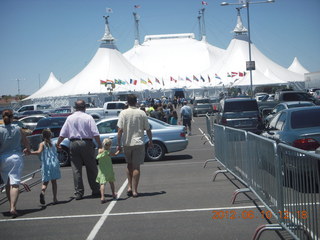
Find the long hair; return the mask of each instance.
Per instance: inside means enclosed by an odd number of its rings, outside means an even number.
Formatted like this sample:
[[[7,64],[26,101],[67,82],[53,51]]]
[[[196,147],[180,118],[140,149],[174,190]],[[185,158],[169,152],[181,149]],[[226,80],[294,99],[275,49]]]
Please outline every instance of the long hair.
[[[42,136],[46,146],[48,146],[52,147],[51,139],[52,135],[52,133],[50,129],[44,129],[42,132]]]
[[[12,119],[13,119],[13,111],[10,109],[6,109],[2,111],[2,117],[5,125],[9,125],[10,124]]]

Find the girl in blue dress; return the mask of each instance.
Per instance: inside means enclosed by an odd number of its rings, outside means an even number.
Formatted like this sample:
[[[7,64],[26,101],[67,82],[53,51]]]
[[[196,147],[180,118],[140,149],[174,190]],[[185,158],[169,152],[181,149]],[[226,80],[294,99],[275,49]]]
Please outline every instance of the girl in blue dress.
[[[55,146],[51,142],[52,132],[48,129],[43,129],[42,136],[44,141],[40,143],[37,151],[32,151],[31,154],[40,154],[41,165],[42,181],[42,187],[40,195],[40,203],[45,205],[45,192],[47,187],[50,180],[52,184],[53,198],[53,203],[55,204],[58,202],[57,197],[57,182],[56,180],[61,178],[60,167],[59,161],[57,155],[57,150]]]

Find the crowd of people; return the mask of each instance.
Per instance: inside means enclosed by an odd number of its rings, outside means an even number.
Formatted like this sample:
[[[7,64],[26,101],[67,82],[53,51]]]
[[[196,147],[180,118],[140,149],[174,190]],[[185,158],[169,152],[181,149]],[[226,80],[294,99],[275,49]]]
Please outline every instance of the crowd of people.
[[[128,181],[127,195],[134,198],[139,196],[138,186],[141,172],[140,165],[144,163],[145,153],[144,132],[146,132],[149,139],[148,147],[153,147],[152,138],[152,134],[147,116],[155,118],[173,125],[182,124],[187,126],[191,135],[191,127],[192,111],[185,99],[175,98],[171,101],[165,102],[151,100],[148,106],[141,105],[137,106],[137,97],[133,94],[127,96],[128,107],[120,112],[118,121],[117,150],[114,154],[110,152],[112,140],[106,139],[101,143],[100,136],[95,121],[89,114],[85,113],[86,107],[86,103],[82,100],[78,100],[74,105],[75,112],[68,117],[61,130],[57,143],[54,145],[51,141],[52,133],[49,129],[45,129],[42,133],[43,142],[40,143],[37,150],[31,151],[26,135],[17,125],[12,124],[13,118],[13,111],[8,109],[2,112],[4,123],[0,128],[0,173],[3,181],[6,185],[6,192],[10,207],[10,215],[14,218],[19,215],[16,208],[19,192],[19,186],[21,179],[21,174],[23,167],[23,154],[27,155],[31,154],[40,156],[42,184],[39,199],[40,203],[44,205],[46,203],[45,194],[50,181],[52,185],[53,199],[53,204],[59,203],[57,198],[58,187],[57,180],[61,178],[60,168],[57,153],[61,147],[61,142],[67,137],[70,141],[70,158],[73,175],[74,189],[74,199],[81,200],[85,192],[82,175],[83,164],[85,166],[89,185],[92,191],[91,197],[100,197],[101,203],[105,203],[105,187],[106,183],[110,184],[113,200],[118,198],[114,183],[115,177],[112,165],[111,157],[116,155],[123,151],[127,164],[126,173]],[[178,120],[177,106],[182,106],[180,110],[181,121]],[[95,156],[95,147],[93,139],[98,144],[98,155]],[[95,163],[98,159],[98,165]]]

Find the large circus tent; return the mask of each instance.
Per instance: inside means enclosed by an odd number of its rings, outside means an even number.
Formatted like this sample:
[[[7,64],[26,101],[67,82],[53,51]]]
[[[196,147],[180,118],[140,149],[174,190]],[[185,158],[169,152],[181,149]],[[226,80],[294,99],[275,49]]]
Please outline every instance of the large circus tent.
[[[251,80],[246,69],[246,61],[248,61],[248,53],[249,43],[247,31],[242,24],[240,13],[238,11],[237,22],[234,32],[234,36],[226,50],[214,46],[207,42],[204,35],[201,40],[197,40],[193,33],[154,35],[146,35],[143,43],[134,45],[131,49],[123,54],[118,51],[109,27],[108,15],[105,19],[105,32],[97,52],[85,68],[65,83],[51,88],[47,91],[38,91],[25,100],[36,102],[50,102],[54,105],[61,105],[68,104],[68,99],[83,97],[97,98],[99,106],[110,97],[130,93],[135,93],[142,97],[156,97],[164,95],[172,97],[175,89],[185,92],[188,97],[192,97],[216,94],[226,88],[233,87],[248,88]],[[303,83],[305,69],[296,58],[288,69],[279,65],[264,55],[251,41],[252,59],[255,63],[255,69],[252,73],[253,86],[270,85],[288,85],[299,87],[299,83]]]

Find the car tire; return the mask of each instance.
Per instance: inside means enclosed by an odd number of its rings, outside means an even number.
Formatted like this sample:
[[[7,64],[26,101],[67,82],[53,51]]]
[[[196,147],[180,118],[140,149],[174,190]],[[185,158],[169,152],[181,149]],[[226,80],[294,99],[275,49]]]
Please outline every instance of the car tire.
[[[146,160],[149,161],[158,161],[163,159],[166,151],[164,146],[161,142],[155,141],[153,143],[153,148],[148,148],[148,144],[146,147]]]
[[[70,156],[69,149],[63,146],[60,148],[62,149],[57,152],[58,156],[59,163],[61,167],[70,166]]]

